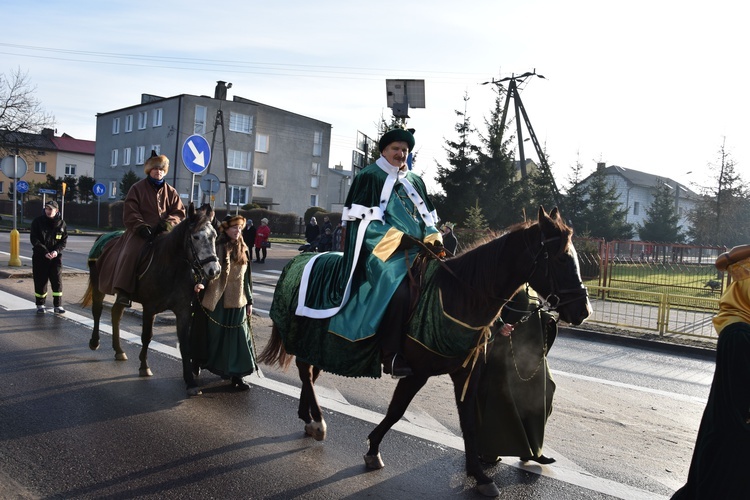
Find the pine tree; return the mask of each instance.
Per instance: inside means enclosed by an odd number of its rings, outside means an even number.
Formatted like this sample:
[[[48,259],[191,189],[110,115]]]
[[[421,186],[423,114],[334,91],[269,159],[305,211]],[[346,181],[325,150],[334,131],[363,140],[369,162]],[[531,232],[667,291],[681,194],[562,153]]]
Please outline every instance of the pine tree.
[[[583,166],[579,159],[571,169],[570,174],[567,178],[569,184],[565,196],[565,211],[564,216],[570,225],[578,232],[584,229],[581,225],[584,209],[586,205],[585,194],[585,187],[582,183],[583,179]]]
[[[647,216],[642,225],[638,224],[638,231],[640,239],[644,241],[656,242],[679,243],[683,241],[683,236],[681,232],[681,226],[678,225],[679,217],[675,206],[673,189],[665,183],[660,182],[654,192],[654,200],[646,209]]]
[[[633,237],[633,226],[626,222],[628,207],[621,208],[616,187],[608,184],[605,173],[603,168],[595,171],[589,178],[589,182],[585,188],[586,205],[582,213],[581,222],[582,227],[578,228],[579,232],[584,233],[596,238],[603,238],[607,240],[626,240]]]
[[[747,224],[750,207],[748,200],[748,189],[746,184],[735,169],[736,165],[727,151],[724,140],[719,150],[719,164],[709,166],[715,174],[714,179],[714,186],[702,188],[702,198],[696,206],[688,215],[691,225],[688,234],[691,241],[704,244],[732,246],[747,243],[750,239],[750,229]]]
[[[128,172],[124,174],[119,185],[120,193],[120,198],[124,200],[129,190],[132,185],[139,181],[138,177],[131,169]]]
[[[474,205],[466,209],[466,218],[464,224],[464,229],[462,232],[462,245],[469,245],[482,238],[486,235],[488,228],[488,223],[479,205],[478,200],[476,200]]]
[[[455,221],[462,225],[464,215],[475,199],[477,190],[481,181],[476,177],[475,172],[477,168],[476,160],[478,153],[478,147],[471,143],[471,136],[475,131],[472,127],[466,109],[469,98],[465,93],[464,98],[464,111],[455,111],[459,121],[456,124],[454,129],[458,136],[458,141],[446,140],[444,148],[448,159],[448,166],[438,164],[437,169],[438,173],[435,179],[441,186],[445,194],[441,196],[436,196],[431,199],[442,219]]]

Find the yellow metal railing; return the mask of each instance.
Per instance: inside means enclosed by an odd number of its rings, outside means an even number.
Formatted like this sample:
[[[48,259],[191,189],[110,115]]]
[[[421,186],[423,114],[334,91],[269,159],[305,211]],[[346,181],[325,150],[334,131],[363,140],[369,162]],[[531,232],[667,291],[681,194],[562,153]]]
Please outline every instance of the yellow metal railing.
[[[701,298],[675,294],[643,291],[599,286],[588,286],[593,310],[592,316],[588,319],[588,323],[607,325],[628,330],[632,329],[656,332],[660,335],[680,335],[707,338],[717,338],[711,320],[718,310],[719,298]]]

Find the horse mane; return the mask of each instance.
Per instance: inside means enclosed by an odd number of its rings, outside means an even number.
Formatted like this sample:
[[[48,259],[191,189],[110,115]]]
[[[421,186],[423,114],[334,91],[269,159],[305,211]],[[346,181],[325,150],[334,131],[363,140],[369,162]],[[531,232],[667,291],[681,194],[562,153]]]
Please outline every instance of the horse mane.
[[[155,244],[161,240],[166,247],[166,251],[171,256],[176,255],[182,251],[183,242],[188,235],[187,233],[192,233],[195,229],[199,229],[210,222],[208,217],[201,211],[196,211],[192,218],[188,216],[175,226],[163,237],[156,237]]]

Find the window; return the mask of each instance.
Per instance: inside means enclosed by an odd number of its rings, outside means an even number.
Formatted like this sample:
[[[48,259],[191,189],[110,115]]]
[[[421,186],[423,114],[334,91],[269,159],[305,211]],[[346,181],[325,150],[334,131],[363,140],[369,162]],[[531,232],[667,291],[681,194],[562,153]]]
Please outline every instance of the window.
[[[256,134],[256,143],[255,152],[268,153],[269,149],[269,135],[265,134]]]
[[[247,134],[251,133],[252,125],[252,118],[250,115],[246,115],[233,112],[230,112],[230,122],[229,127],[230,131],[233,131]]]
[[[194,134],[198,134],[202,135],[205,134],[206,128],[206,124],[207,110],[206,106],[196,105],[195,109],[194,128]]]
[[[3,193],[4,191],[4,181],[0,181],[0,193]]]
[[[76,164],[65,164],[64,171],[66,176],[75,176],[76,174]]]
[[[320,167],[320,163],[313,162],[311,168],[311,188],[318,188],[319,186]]]
[[[113,119],[112,126],[112,134],[114,135],[119,134],[120,130],[120,118],[118,117]]]
[[[317,207],[318,205],[318,195],[316,194],[312,194],[310,197],[310,205],[314,207]]]
[[[160,149],[160,144],[152,144],[150,150],[154,152],[158,155],[160,155],[161,154]]]
[[[125,121],[125,132],[127,133],[132,132],[133,128],[133,115],[131,114],[126,116]]]
[[[231,169],[247,170],[248,172],[250,169],[250,155],[248,152],[229,149],[227,156],[227,167]]]
[[[123,155],[122,164],[128,166],[126,165],[130,165],[131,155],[131,148],[124,148],[123,151]]]
[[[136,165],[143,165],[145,161],[145,146],[138,146],[136,149]]]
[[[118,151],[117,149],[113,149],[111,153],[111,161],[110,166],[115,167],[113,166],[117,166],[118,162]]]
[[[36,161],[34,167],[34,173],[46,174],[46,162]]]
[[[146,111],[140,111],[138,114],[138,129],[141,130],[145,129],[147,124],[147,120],[148,112]]]
[[[322,152],[322,142],[323,136],[322,132],[317,131],[313,133],[315,134],[314,135],[313,156],[321,156]]]
[[[108,194],[109,199],[115,199],[117,195],[117,181],[110,181],[109,186],[109,196]]]
[[[634,202],[633,209],[633,214],[635,215],[639,215],[639,202]]]
[[[267,178],[267,170],[263,169],[254,169],[254,173],[253,186],[260,187],[265,187]]]
[[[153,121],[152,126],[154,127],[158,127],[162,125],[162,108],[158,108],[153,110]]]
[[[243,186],[229,186],[230,190],[230,205],[243,205],[247,204],[247,187]]]

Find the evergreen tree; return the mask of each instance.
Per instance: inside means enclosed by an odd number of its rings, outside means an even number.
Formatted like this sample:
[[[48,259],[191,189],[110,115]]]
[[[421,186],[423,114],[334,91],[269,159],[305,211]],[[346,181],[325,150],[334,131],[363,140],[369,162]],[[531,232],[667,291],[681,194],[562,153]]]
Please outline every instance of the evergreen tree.
[[[66,202],[71,202],[78,198],[79,195],[78,180],[75,176],[66,175],[63,179],[59,179],[62,188],[62,182],[65,182],[66,186],[65,193],[64,197]]]
[[[528,185],[516,180],[516,168],[513,160],[508,151],[508,146],[511,139],[504,141],[501,126],[503,103],[500,89],[496,89],[497,93],[494,107],[489,118],[485,122],[487,129],[487,136],[480,136],[483,147],[479,153],[476,177],[479,181],[476,192],[479,206],[484,207],[488,222],[490,227],[498,229],[506,227],[523,220],[523,207],[530,205]]]
[[[608,183],[603,169],[597,169],[590,177],[585,189],[586,204],[583,210],[579,231],[596,238],[603,238],[608,241],[615,240],[626,240],[633,237],[633,226],[626,222],[628,207],[621,208],[616,187]]]
[[[469,245],[482,238],[486,235],[488,228],[488,224],[477,201],[476,200],[474,205],[466,209],[466,218],[464,224],[464,229],[461,234],[462,242],[463,245]]]
[[[479,148],[471,143],[471,136],[475,131],[472,127],[466,109],[469,98],[465,93],[464,98],[464,111],[455,111],[459,121],[455,124],[455,131],[458,135],[458,141],[446,140],[445,150],[448,158],[448,166],[437,165],[437,175],[435,179],[442,187],[444,195],[433,196],[432,200],[436,207],[438,213],[442,219],[455,221],[462,225],[464,215],[474,202],[481,180],[475,176],[475,171],[477,167],[476,160]]]
[[[687,215],[692,225],[687,234],[692,242],[714,245],[724,245],[730,247],[750,241],[750,229],[747,224],[750,208],[748,200],[748,189],[746,184],[735,169],[736,165],[727,151],[724,140],[719,150],[719,164],[709,166],[714,173],[714,185],[702,189],[702,196],[695,208]]]
[[[583,178],[583,166],[579,159],[571,169],[570,174],[567,178],[569,184],[566,191],[565,200],[565,212],[564,216],[568,222],[579,234],[584,228],[580,227],[586,203],[585,196],[585,185],[582,184]]]
[[[131,186],[140,180],[136,174],[130,169],[128,172],[124,174],[119,185],[120,193],[120,199],[124,200]]]
[[[78,179],[79,200],[83,202],[88,204],[93,197],[93,188],[96,183],[95,179],[89,176],[81,175]]]
[[[683,236],[681,232],[681,226],[678,225],[679,219],[675,206],[673,189],[665,183],[661,181],[655,189],[653,201],[646,210],[647,217],[642,225],[638,224],[638,232],[641,240],[645,241],[656,242],[679,243],[683,241]]]

